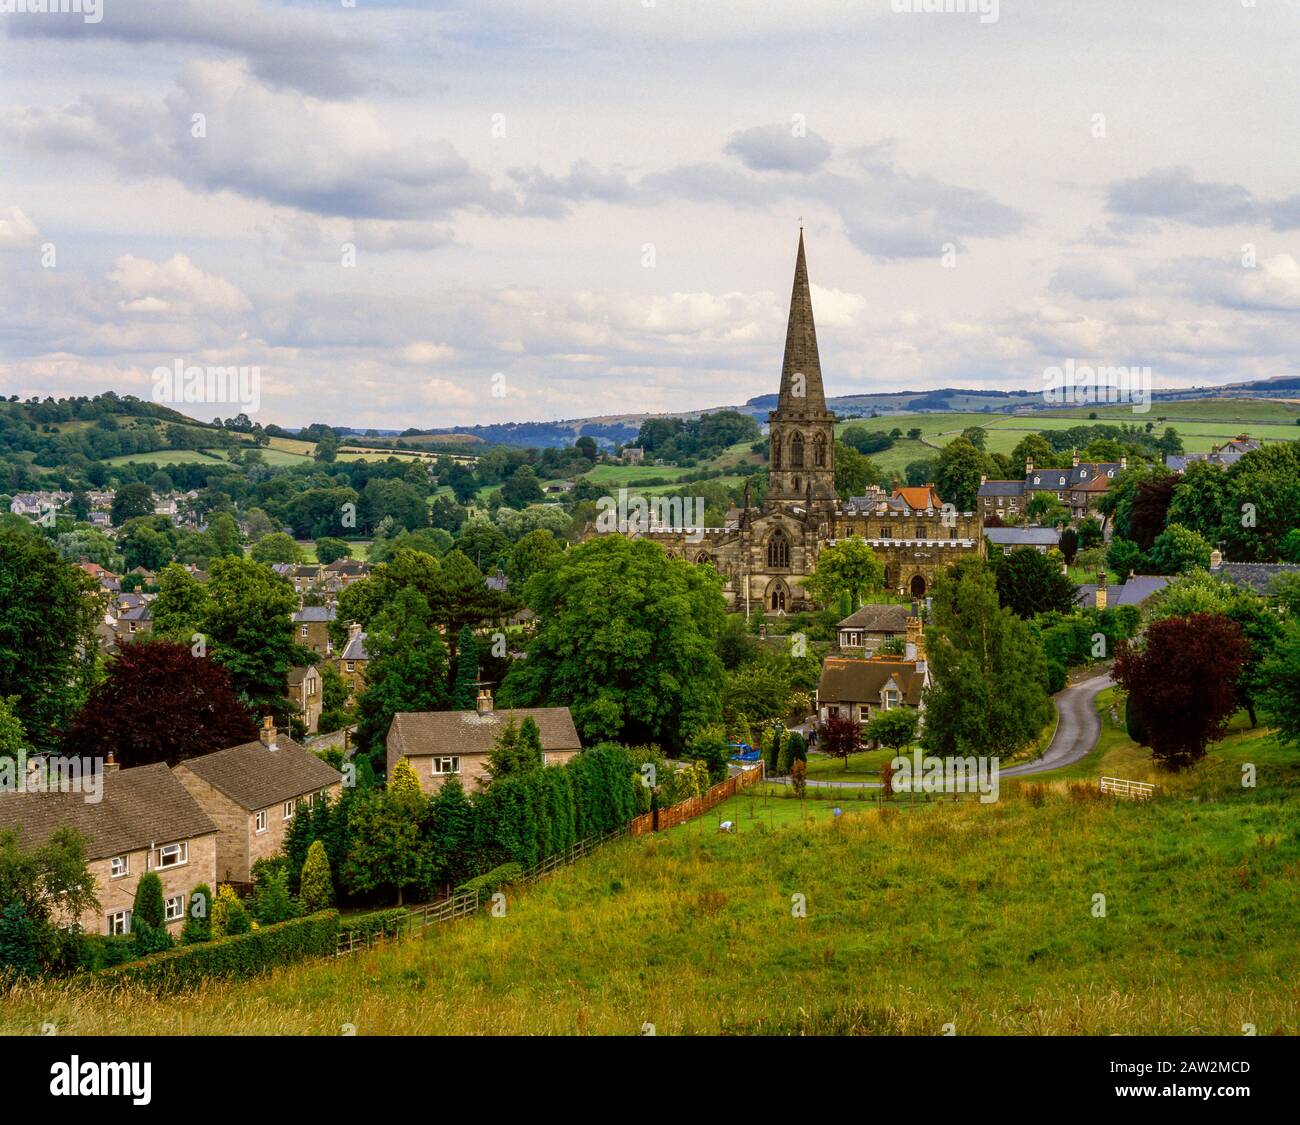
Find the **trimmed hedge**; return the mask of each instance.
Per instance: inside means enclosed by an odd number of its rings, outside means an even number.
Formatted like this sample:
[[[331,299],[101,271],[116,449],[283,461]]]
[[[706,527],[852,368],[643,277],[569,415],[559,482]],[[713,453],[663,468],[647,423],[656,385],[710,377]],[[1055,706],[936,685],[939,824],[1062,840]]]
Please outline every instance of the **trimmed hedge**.
[[[400,932],[403,921],[409,913],[408,908],[396,907],[361,914],[342,916],[339,921],[339,932],[341,936],[354,935],[359,938],[367,938],[380,934],[387,936],[393,936]]]
[[[503,887],[520,882],[523,876],[523,870],[520,864],[513,862],[508,862],[467,881],[456,888],[457,893],[478,890],[480,906],[486,902]]]
[[[291,964],[314,957],[332,956],[336,953],[339,922],[337,911],[330,910],[245,933],[187,946],[87,975],[86,980],[107,985],[137,984],[159,994],[198,985],[209,979],[239,980],[254,977],[274,967]]]

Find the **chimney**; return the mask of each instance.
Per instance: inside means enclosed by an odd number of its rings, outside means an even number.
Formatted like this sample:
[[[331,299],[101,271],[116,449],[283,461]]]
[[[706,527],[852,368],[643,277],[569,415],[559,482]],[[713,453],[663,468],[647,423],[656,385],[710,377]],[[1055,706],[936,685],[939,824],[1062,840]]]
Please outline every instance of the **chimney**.
[[[348,639],[350,643],[355,638],[362,632],[362,625],[357,622],[351,622],[348,626]]]
[[[1032,456],[1026,456],[1025,467],[1026,474],[1032,473],[1034,466],[1034,464]]]
[[[486,689],[481,689],[477,697],[477,713],[481,715],[493,713],[493,698],[491,692]]]
[[[263,724],[259,733],[260,741],[268,750],[273,751],[277,750],[277,731],[274,725],[274,720],[272,716],[266,716],[263,720]]]
[[[980,483],[982,487],[986,483],[988,479],[986,474],[981,474]]]
[[[905,649],[905,659],[909,661],[924,661],[924,646],[921,619],[917,616],[909,616],[907,620],[907,627]]]
[[[1095,595],[1095,607],[1100,610],[1107,608],[1107,599],[1108,595],[1107,586],[1107,575],[1104,570],[1097,575],[1097,587]]]
[[[1120,460],[1119,464],[1121,471],[1126,470],[1127,466],[1127,458],[1126,454],[1122,454]]]
[[[1077,448],[1072,450],[1072,467],[1078,467],[1079,463],[1079,458]]]
[[[1223,557],[1222,553],[1219,549],[1215,548],[1210,555],[1209,565],[1212,572],[1221,569],[1223,562]]]
[[[109,751],[103,764],[103,768],[102,772],[106,774],[118,771],[119,767],[113,752]]]

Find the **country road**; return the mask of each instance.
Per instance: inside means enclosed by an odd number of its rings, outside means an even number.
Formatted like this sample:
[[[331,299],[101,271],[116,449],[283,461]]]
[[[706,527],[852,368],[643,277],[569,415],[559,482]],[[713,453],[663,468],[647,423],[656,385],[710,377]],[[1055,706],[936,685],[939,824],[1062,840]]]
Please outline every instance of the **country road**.
[[[1073,764],[1085,757],[1095,746],[1100,736],[1100,721],[1095,708],[1096,695],[1114,683],[1108,672],[1066,688],[1052,698],[1058,713],[1058,725],[1052,740],[1043,755],[1032,761],[999,770],[1000,777],[1017,777],[1042,773]],[[811,787],[838,788],[880,788],[879,782],[844,782],[816,780],[809,778],[806,783]],[[789,784],[790,778],[770,778],[774,783]]]

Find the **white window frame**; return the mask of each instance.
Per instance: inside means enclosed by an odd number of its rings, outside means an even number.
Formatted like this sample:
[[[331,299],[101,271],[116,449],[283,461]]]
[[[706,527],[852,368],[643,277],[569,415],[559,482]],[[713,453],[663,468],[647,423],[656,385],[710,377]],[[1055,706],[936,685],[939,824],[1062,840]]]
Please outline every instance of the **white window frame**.
[[[156,868],[161,870],[186,865],[188,861],[188,842],[182,841],[160,846],[157,850]],[[166,857],[170,854],[175,854],[178,858],[168,863]]]
[[[116,879],[125,877],[130,875],[130,858],[128,853],[123,855],[112,857],[110,861],[110,878]]]
[[[346,661],[346,670],[351,673],[355,671],[355,661]]]
[[[461,772],[461,766],[460,755],[438,755],[431,758],[431,776],[452,776]]]
[[[300,636],[303,638],[308,638],[308,628],[307,624],[302,624]]]
[[[255,816],[255,834],[264,834],[267,830],[267,810],[258,810]]]
[[[113,912],[106,915],[107,931],[108,936],[128,936],[131,932],[131,911],[127,909]],[[122,928],[118,929],[119,922]]]
[[[165,899],[165,922],[183,921],[185,915],[186,895],[181,894]],[[174,913],[172,907],[176,904]]]
[[[282,819],[287,822],[293,819],[295,815],[297,802],[296,799],[284,802],[282,809]]]

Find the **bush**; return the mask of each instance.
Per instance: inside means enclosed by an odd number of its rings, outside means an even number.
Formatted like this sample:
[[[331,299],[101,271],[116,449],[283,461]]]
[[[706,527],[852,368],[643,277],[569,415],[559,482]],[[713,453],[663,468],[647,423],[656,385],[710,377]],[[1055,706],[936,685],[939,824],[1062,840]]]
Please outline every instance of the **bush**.
[[[181,947],[144,960],[118,966],[87,976],[87,980],[108,985],[135,984],[155,993],[166,993],[199,985],[210,979],[238,980],[251,978],[273,968],[316,957],[331,957],[336,953],[339,922],[337,912],[330,910],[241,934]]]
[[[183,944],[190,944],[209,940],[212,936],[211,925],[211,917],[213,906],[213,896],[207,884],[201,883],[194,888],[189,897],[186,919],[182,928],[180,939]]]
[[[266,870],[257,885],[253,908],[254,915],[260,924],[265,925],[274,924],[285,921],[295,916],[298,912],[288,890],[286,873],[281,867]],[[228,920],[226,932],[239,932],[230,929]]]
[[[133,928],[137,929],[143,926],[162,928],[165,924],[164,896],[161,880],[155,872],[150,871],[141,875],[134,899],[132,915]]]
[[[300,889],[299,893],[301,906],[304,912],[313,913],[329,907],[333,900],[333,880],[328,858],[323,842],[315,839],[308,849],[306,859],[302,867],[299,883]]]
[[[165,926],[156,926],[147,921],[138,920],[133,917],[132,922],[135,940],[136,957],[145,957],[170,950],[175,944]]]
[[[340,917],[339,930],[341,936],[353,935],[358,938],[369,938],[376,935],[394,936],[399,933],[408,913],[406,908],[396,907],[355,915]]]
[[[248,933],[251,929],[251,920],[242,902],[228,884],[220,886],[212,909],[211,932],[214,938]]]
[[[19,901],[13,901],[6,906],[0,916],[0,976],[10,972],[20,978],[37,976],[40,967],[37,945],[37,929],[27,914],[24,904]]]
[[[485,873],[467,881],[456,888],[456,892],[477,891],[480,905],[487,902],[504,887],[518,882],[522,879],[523,871],[519,864],[511,862],[500,865]]]

